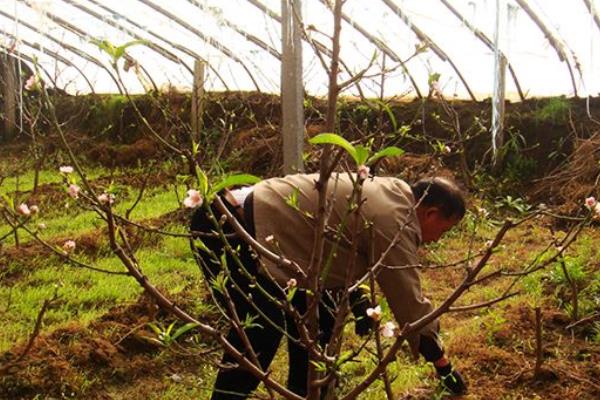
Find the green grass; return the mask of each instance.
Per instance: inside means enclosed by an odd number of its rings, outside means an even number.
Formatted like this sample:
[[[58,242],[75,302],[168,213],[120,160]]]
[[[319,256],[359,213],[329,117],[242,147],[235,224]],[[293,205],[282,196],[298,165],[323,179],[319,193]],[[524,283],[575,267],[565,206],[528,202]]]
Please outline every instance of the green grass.
[[[41,232],[42,239],[59,238],[72,238],[106,226],[105,222],[99,218],[95,212],[80,209],[72,200],[67,203],[70,207],[66,208],[60,204],[55,207],[64,207],[58,216],[54,212],[46,216],[43,208],[39,215],[32,219],[30,225],[34,230],[40,222],[47,226]],[[146,193],[131,214],[130,219],[135,220],[157,218],[180,207],[175,194],[172,190],[157,189]],[[123,215],[135,200],[131,198],[124,201],[117,201],[114,209],[116,214]],[[20,230],[20,243],[29,242],[33,238]],[[11,231],[10,227],[6,224],[0,226],[0,237]],[[14,238],[12,235],[4,240],[4,245],[14,245]]]
[[[0,308],[5,326],[0,335],[0,352],[9,349],[17,341],[25,340],[30,333],[44,300],[52,298],[55,292],[59,295],[57,302],[46,314],[44,320],[44,331],[50,331],[69,322],[87,323],[94,320],[114,306],[134,301],[142,292],[141,286],[131,277],[110,275],[64,265],[58,257],[49,257],[41,261],[34,262],[35,267],[31,268],[28,262],[24,260],[24,265],[10,265],[11,270],[20,270],[24,276],[13,286],[0,286]],[[189,249],[189,244],[185,238],[167,237],[154,248],[145,248],[136,253],[141,267],[151,281],[165,290],[172,296],[190,287],[201,288],[200,273]],[[100,259],[96,261],[81,259],[100,268],[116,271],[126,270],[118,258],[113,256]],[[206,311],[208,307],[200,304],[194,312]]]
[[[0,190],[0,194],[8,194],[18,190],[22,192],[25,191],[30,191],[33,189],[35,174],[35,170],[31,169],[18,176],[8,176],[2,183]],[[40,170],[38,185],[51,184],[58,184],[63,182],[63,177],[57,168]],[[86,168],[85,172],[87,179],[92,180],[109,174],[110,173],[108,169],[96,167],[97,168]],[[2,166],[3,169],[8,167]]]

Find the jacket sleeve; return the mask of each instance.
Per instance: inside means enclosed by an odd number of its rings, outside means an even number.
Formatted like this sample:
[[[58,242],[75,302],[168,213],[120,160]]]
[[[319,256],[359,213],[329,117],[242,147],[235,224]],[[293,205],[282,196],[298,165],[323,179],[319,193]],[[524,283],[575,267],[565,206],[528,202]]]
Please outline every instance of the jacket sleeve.
[[[430,301],[423,296],[419,274],[417,268],[393,268],[395,267],[412,266],[418,264],[417,249],[420,238],[417,232],[416,221],[406,224],[401,221],[391,219],[391,221],[379,221],[374,224],[374,253],[377,260],[386,250],[394,239],[395,234],[400,234],[395,244],[391,249],[384,260],[385,267],[381,269],[377,275],[377,281],[400,328],[407,323],[414,322],[430,312],[434,309]],[[439,328],[439,323],[437,319],[407,338],[414,355],[418,354],[420,335],[424,335],[431,338],[439,344],[438,334]]]

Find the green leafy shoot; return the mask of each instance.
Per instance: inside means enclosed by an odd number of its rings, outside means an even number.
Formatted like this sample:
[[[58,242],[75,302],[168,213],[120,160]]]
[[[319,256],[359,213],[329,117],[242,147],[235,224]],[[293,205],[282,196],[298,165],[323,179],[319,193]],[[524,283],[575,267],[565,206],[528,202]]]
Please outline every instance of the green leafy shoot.
[[[166,329],[160,324],[149,323],[148,326],[157,334],[158,338],[155,342],[159,343],[165,346],[169,346],[175,342],[180,336],[184,334],[198,326],[198,323],[187,323],[176,330],[172,333],[175,326],[176,322],[172,322]]]
[[[222,270],[215,278],[211,280],[211,285],[213,289],[222,294],[225,295],[226,287],[227,281],[228,283],[228,278],[224,273]]]
[[[288,292],[286,297],[288,302],[291,302],[293,299],[297,290],[297,287],[291,287]]]
[[[362,145],[355,146],[339,135],[331,133],[323,133],[312,138],[309,142],[312,144],[327,144],[337,146],[343,148],[353,159],[357,166],[362,165],[370,165],[383,157],[398,156],[405,154],[403,150],[394,146],[387,147],[377,152],[372,156],[369,157],[370,151],[369,147]]]
[[[389,157],[400,156],[404,154],[404,150],[394,146],[390,146],[383,149],[376,153],[371,157],[368,159],[367,164],[372,164],[378,160],[382,158]]]
[[[259,177],[249,174],[237,174],[223,177],[219,182],[212,187],[211,192],[211,196],[215,195],[222,190],[229,187],[240,185],[250,185],[258,183],[261,179]]]
[[[263,326],[255,322],[258,318],[258,316],[257,315],[253,315],[247,314],[245,318],[241,323],[241,324],[244,329],[248,329],[257,327],[262,329],[264,327]]]
[[[120,46],[116,46],[106,39],[102,40],[92,39],[92,43],[96,45],[100,50],[108,54],[112,59],[113,66],[123,57],[127,48],[136,45],[147,45],[150,43],[146,40],[134,40],[126,43]]]
[[[300,191],[299,188],[295,187],[288,197],[286,199],[286,204],[296,210],[299,210],[299,206],[298,197]]]

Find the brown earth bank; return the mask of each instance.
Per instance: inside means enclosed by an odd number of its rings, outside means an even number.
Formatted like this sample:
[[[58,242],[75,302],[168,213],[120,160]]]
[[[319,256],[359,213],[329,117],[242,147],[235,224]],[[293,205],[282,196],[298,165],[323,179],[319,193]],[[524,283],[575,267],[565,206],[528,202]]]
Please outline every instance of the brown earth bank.
[[[42,399],[57,398],[114,399],[109,393],[124,388],[136,387],[137,399],[145,399],[168,386],[170,380],[175,380],[179,374],[195,374],[217,354],[210,338],[190,334],[181,338],[174,347],[164,347],[157,339],[157,335],[149,328],[148,323],[159,320],[168,325],[171,321],[148,297],[142,296],[133,304],[116,306],[101,318],[86,326],[72,324],[56,330],[50,334],[42,334],[35,338],[33,345],[27,349],[25,343],[18,344],[12,350],[0,355],[0,399]],[[181,294],[174,299],[181,306],[189,305],[191,296]],[[214,321],[216,314],[203,317]],[[202,347],[197,346],[196,342],[202,343]]]
[[[490,149],[491,101],[441,101],[437,99],[406,101],[386,98],[385,102],[342,98],[338,108],[340,131],[346,138],[360,140],[375,139],[374,146],[396,144],[413,153],[430,153],[437,139],[453,148],[454,152],[445,158],[456,165],[463,161],[457,150],[464,150],[464,160],[472,167],[478,164],[489,164],[491,158]],[[525,175],[522,179],[541,176],[557,165],[571,153],[576,138],[588,138],[597,130],[600,113],[600,99],[559,98],[529,99],[518,103],[506,103],[505,139],[506,167],[511,168],[511,173]],[[281,116],[279,97],[255,92],[221,92],[207,94],[205,106],[203,134],[200,140],[202,157],[207,160],[235,152],[246,154],[235,166],[267,175],[276,164],[266,162],[281,158],[278,132]],[[59,96],[55,98],[57,112],[72,143],[83,147],[88,157],[105,165],[132,165],[165,155],[164,148],[149,136],[147,127],[142,123],[130,100],[120,95],[89,95],[85,96]],[[160,136],[175,143],[189,143],[190,94],[172,92],[163,94],[132,96],[133,100],[143,116]],[[326,105],[323,99],[307,98],[305,115],[307,137],[322,132]],[[56,137],[52,145],[59,146]]]

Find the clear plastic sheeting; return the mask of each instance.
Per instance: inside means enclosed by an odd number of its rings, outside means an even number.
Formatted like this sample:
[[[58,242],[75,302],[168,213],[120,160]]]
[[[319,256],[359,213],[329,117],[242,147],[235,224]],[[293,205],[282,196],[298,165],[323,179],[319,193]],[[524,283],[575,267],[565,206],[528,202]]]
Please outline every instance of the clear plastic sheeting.
[[[70,93],[117,92],[119,79],[130,92],[158,89],[191,90],[194,61],[199,58],[207,63],[207,90],[255,90],[278,93],[280,89],[281,47],[281,0],[0,0],[0,43],[2,50],[23,58],[32,67],[35,59],[45,80]],[[439,85],[448,97],[483,99],[492,96],[494,81],[494,50],[485,38],[493,43],[496,15],[496,0],[347,0],[343,9],[340,82],[362,71],[365,77],[357,84],[349,87],[344,94],[374,96],[428,96],[430,75],[440,74]],[[505,0],[500,15],[499,48],[513,70],[506,77],[507,98],[520,99],[518,84],[524,97],[562,95],[596,95],[600,89],[599,28],[592,13],[598,10],[595,0]],[[302,0],[302,13],[305,30],[303,45],[304,83],[308,94],[321,95],[327,92],[328,77],[321,60],[329,62],[333,17],[328,0]],[[102,39],[118,46],[136,40],[144,42],[127,48],[126,52],[138,67],[123,70],[124,60],[120,60],[118,74],[112,69],[111,58],[97,46]]]

